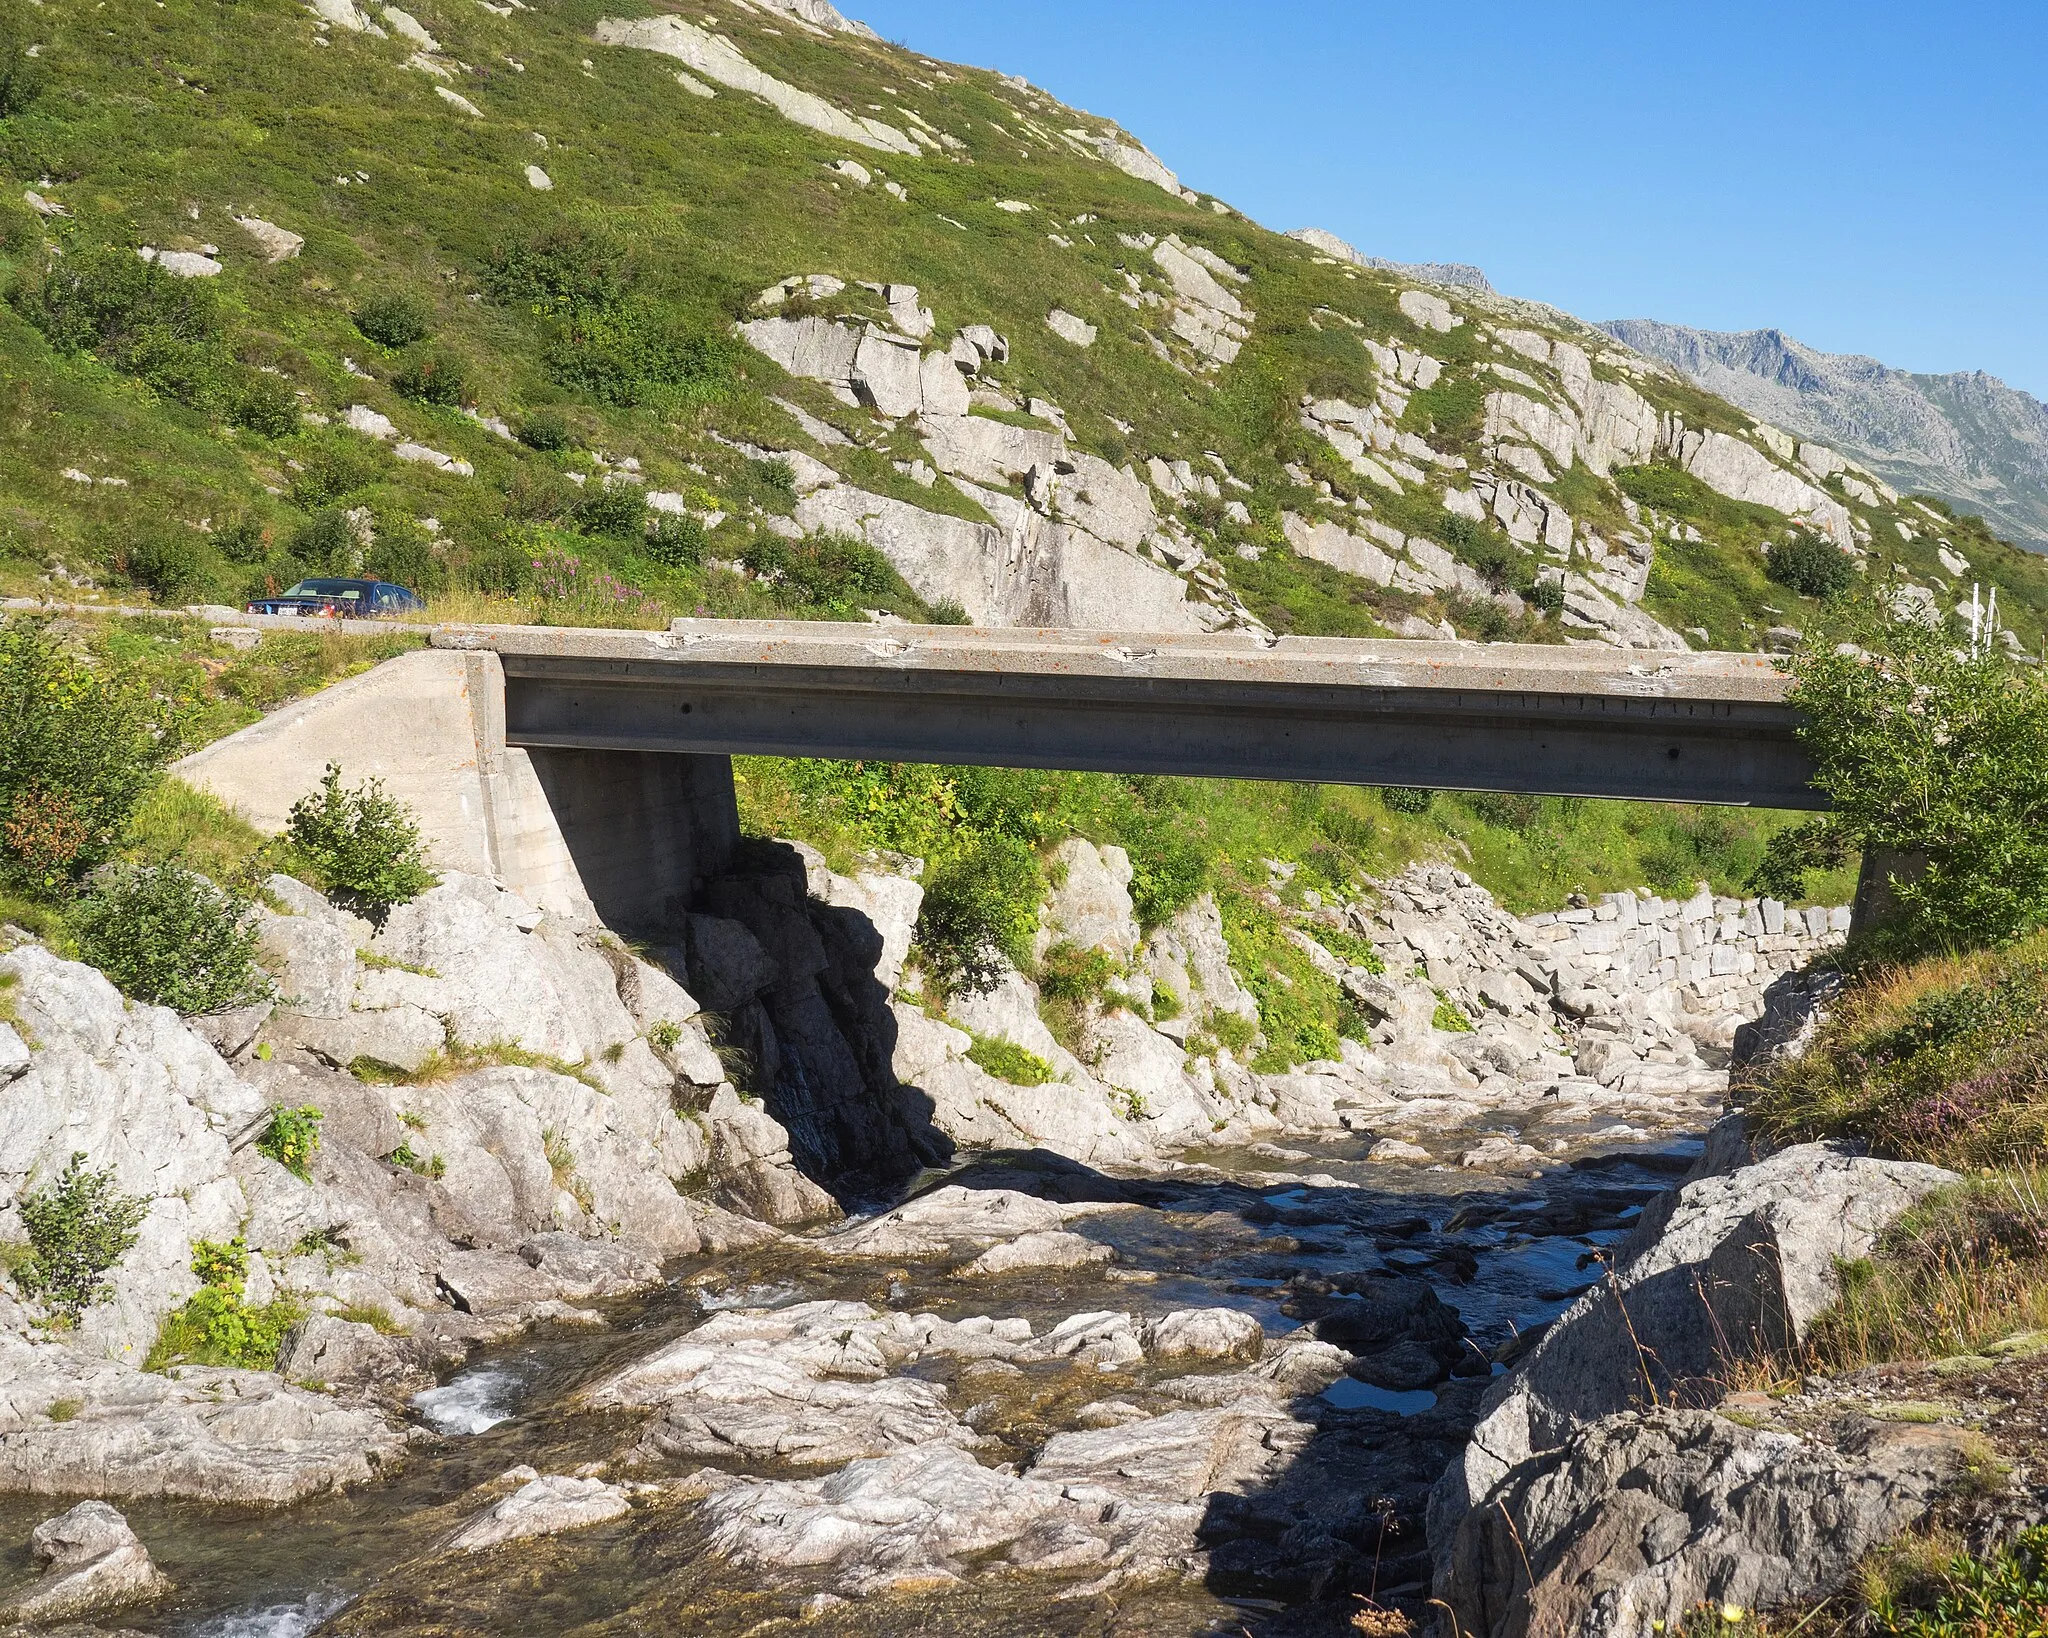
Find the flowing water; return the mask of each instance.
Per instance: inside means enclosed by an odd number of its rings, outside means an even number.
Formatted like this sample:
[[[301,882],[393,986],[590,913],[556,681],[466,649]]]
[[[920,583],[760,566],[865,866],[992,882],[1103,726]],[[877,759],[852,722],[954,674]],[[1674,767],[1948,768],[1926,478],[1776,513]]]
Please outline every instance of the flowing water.
[[[1080,1218],[1069,1227],[1116,1249],[1110,1267],[969,1284],[930,1266],[838,1263],[787,1246],[683,1264],[661,1290],[608,1306],[606,1328],[548,1328],[482,1354],[412,1403],[423,1438],[387,1484],[275,1512],[144,1501],[119,1503],[178,1590],[161,1608],[124,1615],[122,1627],[190,1638],[296,1638],[306,1633],[741,1634],[801,1628],[806,1634],[1297,1633],[1343,1630],[1349,1605],[1256,1543],[1201,1580],[1062,1600],[1059,1577],[998,1570],[877,1604],[816,1598],[831,1583],[823,1573],[767,1584],[706,1552],[690,1503],[645,1505],[614,1523],[461,1558],[436,1552],[449,1532],[483,1505],[470,1492],[520,1463],[551,1474],[616,1460],[633,1441],[634,1419],[568,1410],[576,1386],[693,1328],[714,1311],[841,1297],[950,1318],[1024,1314],[1039,1331],[1078,1311],[1229,1306],[1256,1315],[1271,1337],[1292,1329],[1350,1275],[1390,1271],[1428,1280],[1487,1350],[1556,1315],[1599,1271],[1598,1255],[1691,1157],[1688,1147],[1612,1151],[1529,1179],[1370,1164],[1349,1140],[1293,1152],[1189,1154],[1184,1171],[1115,1180],[1147,1209]],[[1463,1378],[1432,1389],[1387,1389],[1344,1378],[1313,1409],[1335,1483],[1361,1496],[1415,1494],[1460,1440],[1485,1381]],[[1036,1369],[980,1459],[1021,1463],[1081,1405],[1143,1383],[1146,1367],[1116,1380],[1060,1365]],[[5,1498],[0,1515],[0,1594],[31,1572],[24,1544],[34,1524],[67,1504],[48,1498]],[[1396,1527],[1388,1574],[1413,1577],[1422,1547],[1413,1517]],[[633,1475],[676,1479],[698,1463]],[[912,1369],[951,1384],[950,1366]]]

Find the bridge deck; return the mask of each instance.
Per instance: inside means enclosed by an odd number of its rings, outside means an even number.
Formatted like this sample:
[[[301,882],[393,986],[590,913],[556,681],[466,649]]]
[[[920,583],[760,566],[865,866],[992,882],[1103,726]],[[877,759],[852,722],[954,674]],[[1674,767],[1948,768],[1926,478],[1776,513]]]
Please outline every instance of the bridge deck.
[[[1786,697],[1787,680],[1766,656],[1336,639],[1109,635],[1063,631],[681,620],[666,632],[587,631],[524,627],[441,627],[435,646],[496,651],[506,674],[506,742],[531,747],[815,756],[1525,792],[1809,808],[1821,805]]]

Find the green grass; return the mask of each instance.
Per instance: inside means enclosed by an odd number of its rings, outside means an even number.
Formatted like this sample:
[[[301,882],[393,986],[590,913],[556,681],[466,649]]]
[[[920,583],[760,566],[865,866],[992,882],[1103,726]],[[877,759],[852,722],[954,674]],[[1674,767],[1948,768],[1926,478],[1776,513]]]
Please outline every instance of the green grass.
[[[1483,608],[1376,592],[1276,552],[1250,566],[1229,550],[1243,540],[1276,546],[1279,511],[1313,503],[1281,470],[1298,461],[1350,494],[1357,481],[1295,418],[1303,391],[1369,402],[1374,374],[1359,333],[1318,313],[1347,314],[1375,338],[1424,348],[1448,366],[1439,385],[1411,397],[1407,424],[1472,456],[1491,348],[1477,322],[1438,336],[1404,318],[1394,277],[1321,265],[1304,247],[1086,160],[1027,126],[1109,128],[976,69],[934,74],[901,48],[846,35],[822,40],[713,0],[715,25],[760,67],[848,107],[907,125],[906,106],[963,144],[958,157],[862,156],[910,192],[908,205],[830,174],[842,148],[736,93],[705,101],[680,92],[669,60],[592,42],[604,0],[513,12],[425,0],[421,12],[483,120],[452,111],[401,40],[319,30],[292,0],[241,0],[229,24],[210,0],[111,0],[97,12],[38,12],[46,91],[0,130],[0,283],[21,293],[0,310],[0,590],[36,590],[59,559],[128,598],[236,598],[295,576],[337,543],[334,508],[368,507],[383,551],[421,583],[447,581],[437,612],[536,615],[519,531],[539,524],[635,591],[631,611],[579,608],[578,616],[644,624],[679,613],[810,615],[843,612],[848,600],[699,563],[657,561],[640,543],[578,524],[594,450],[639,459],[648,482],[732,514],[704,543],[710,558],[739,563],[765,546],[764,520],[791,505],[732,444],[812,449],[869,489],[964,518],[980,509],[948,484],[924,491],[893,468],[919,454],[911,428],[884,431],[727,338],[757,291],[797,270],[917,283],[937,316],[939,345],[964,323],[989,322],[1016,344],[1004,389],[1062,404],[1081,447],[1119,464],[1218,452],[1249,486],[1250,532],[1196,507],[1189,517],[1256,612],[1282,630],[1367,635],[1415,611],[1484,637],[1556,635],[1548,621],[1506,631]],[[205,355],[214,377],[288,385],[318,415],[367,403],[413,437],[474,464],[468,480],[401,463],[360,437],[320,428],[253,430],[135,350],[58,351],[28,319],[52,244],[82,267],[94,245],[222,246]],[[1104,293],[1152,264],[1117,235],[1178,233],[1249,271],[1254,336],[1228,370],[1192,378],[1154,356],[1131,313]],[[1733,641],[1777,618],[1747,560],[1749,523],[1730,516],[1696,563],[1674,553],[1650,600],[1659,617]],[[419,360],[445,359],[483,412],[558,425],[564,447],[541,450],[495,437],[453,406],[419,401]],[[1956,524],[1947,531],[2007,587],[2008,616],[2031,644],[2048,601],[2048,571]],[[1693,424],[1741,432],[1745,416],[1685,384],[1651,376],[1640,389]],[[259,213],[306,236],[299,257],[266,265],[229,210]],[[1619,507],[1613,486],[1574,472],[1555,487],[1575,515],[1611,526]],[[229,718],[301,685],[249,669],[218,690]],[[863,448],[823,451],[801,436],[771,394],[858,434]],[[1380,515],[1414,533],[1442,523],[1433,493],[1370,496]],[[1051,344],[1042,319],[1057,304],[1102,326],[1092,350]],[[1905,544],[1878,510],[1879,544],[1924,576],[1935,572],[1931,529]],[[12,201],[47,174],[75,214],[46,224]],[[579,236],[567,279],[533,284],[534,247]],[[377,326],[369,310],[392,296],[417,313],[425,335]],[[65,467],[129,479],[126,489],[64,480]],[[854,285],[829,310],[878,312]],[[557,186],[536,193],[520,173],[542,161]],[[1036,204],[1028,217],[995,210],[1002,197]],[[164,581],[165,541],[185,567]]]
[[[976,1035],[967,1056],[970,1060],[997,1078],[1018,1086],[1031,1087],[1046,1084],[1056,1078],[1052,1067],[1035,1054],[1005,1039]]]

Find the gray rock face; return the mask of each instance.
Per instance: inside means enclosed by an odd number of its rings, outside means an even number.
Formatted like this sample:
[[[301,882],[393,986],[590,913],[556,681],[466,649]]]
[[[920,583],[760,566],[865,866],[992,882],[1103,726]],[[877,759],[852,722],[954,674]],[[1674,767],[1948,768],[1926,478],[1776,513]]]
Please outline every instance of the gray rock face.
[[[1841,1586],[1864,1556],[1922,1518],[1954,1471],[1967,1435],[1955,1428],[1870,1424],[1839,1453],[1779,1431],[1746,1429],[1711,1413],[1668,1408],[1601,1418],[1573,1436],[1564,1447],[1516,1470],[1489,1506],[1466,1516],[1449,1547],[1449,1567],[1437,1590],[1461,1630],[1479,1638],[1526,1638],[1534,1633],[1590,1638],[1676,1630],[1702,1600],[1765,1609]]]
[[[1647,320],[1617,320],[1600,327],[1640,352],[1678,368],[1702,386],[1763,419],[1851,454],[1901,492],[1925,491],[1989,519],[2000,533],[2038,549],[2048,548],[2048,405],[1980,371],[1928,376],[1895,369],[1868,357],[1821,353],[1774,329],[1737,333],[1706,332]]]
[[[1854,1158],[1829,1145],[1812,1144],[1789,1149],[1729,1174],[1698,1179],[1653,1201],[1615,1258],[1613,1280],[1590,1291],[1559,1318],[1517,1369],[1490,1392],[1467,1449],[1446,1472],[1430,1500],[1431,1537],[1441,1553],[1468,1512],[1485,1506],[1508,1475],[1533,1457],[1560,1447],[1592,1421],[1632,1409],[1648,1398],[1651,1383],[1661,1400],[1683,1399],[1688,1384],[1712,1378],[1725,1362],[1799,1341],[1811,1320],[1835,1300],[1837,1262],[1865,1257],[1889,1222],[1954,1176],[1931,1166]]]
[[[261,1372],[185,1367],[173,1377],[144,1373],[62,1347],[34,1344],[0,1333],[0,1489],[37,1494],[95,1493],[112,1497],[188,1497],[220,1502],[278,1506],[367,1482],[400,1457],[406,1437],[372,1410],[341,1406]],[[49,1408],[66,1400],[79,1407],[68,1420],[50,1421]]]
[[[31,1536],[31,1557],[44,1568],[43,1579],[0,1610],[0,1618],[42,1623],[70,1620],[160,1598],[171,1586],[119,1511],[102,1501],[84,1501],[65,1513],[40,1523]]]
[[[1366,255],[1326,229],[1306,228],[1292,231],[1287,236],[1336,259],[1358,266],[1392,273],[1405,278],[1491,293],[1493,288],[1481,269],[1467,264],[1426,263],[1416,264],[1401,263]]]

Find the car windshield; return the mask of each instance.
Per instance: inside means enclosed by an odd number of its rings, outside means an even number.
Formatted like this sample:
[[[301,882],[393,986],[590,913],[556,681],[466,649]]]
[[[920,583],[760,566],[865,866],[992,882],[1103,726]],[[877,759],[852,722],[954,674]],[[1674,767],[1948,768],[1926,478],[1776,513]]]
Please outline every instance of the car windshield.
[[[298,582],[281,595],[285,597],[315,597],[345,600],[359,600],[363,595],[363,587],[358,583],[339,580],[309,579]]]

